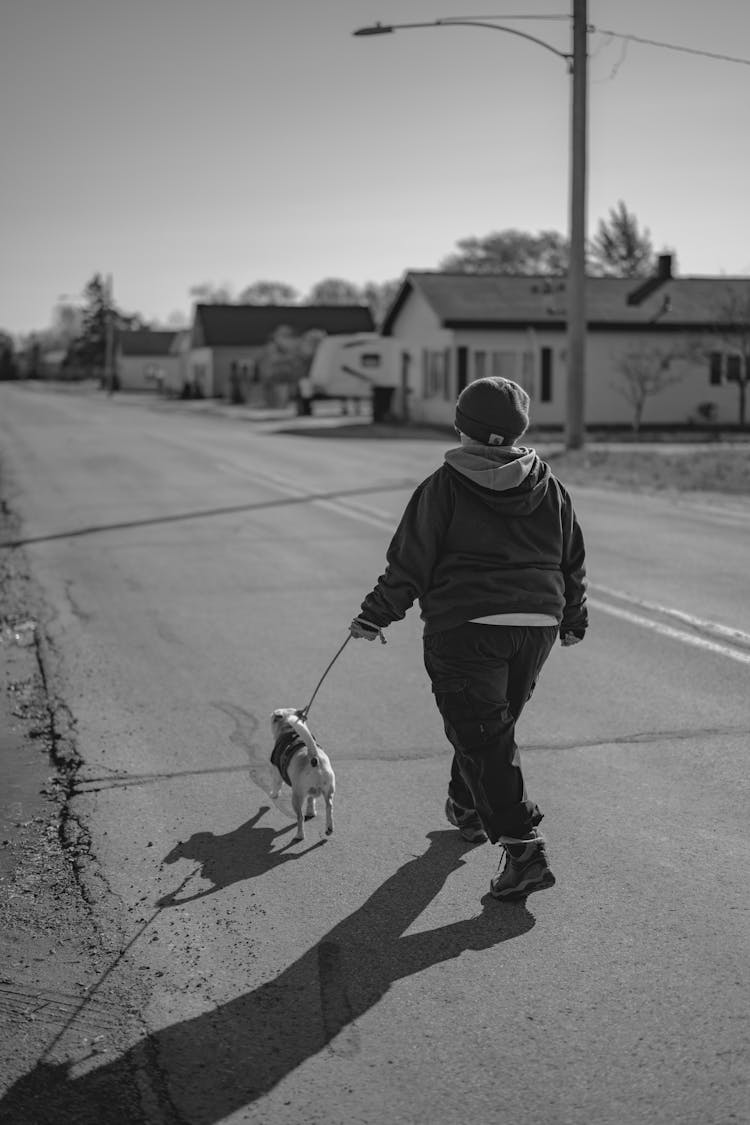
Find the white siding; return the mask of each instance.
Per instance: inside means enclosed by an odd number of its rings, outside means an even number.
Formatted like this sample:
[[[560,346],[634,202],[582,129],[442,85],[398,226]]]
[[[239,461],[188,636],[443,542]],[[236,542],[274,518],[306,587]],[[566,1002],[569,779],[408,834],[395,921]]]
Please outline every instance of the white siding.
[[[426,423],[452,421],[455,401],[455,353],[453,332],[443,328],[431,307],[419,293],[412,292],[395,321],[391,333],[409,353],[411,360],[409,367],[409,414],[414,421]],[[439,356],[443,356],[447,367],[448,388],[445,395],[439,391],[425,394],[426,372],[434,371],[440,364]]]
[[[410,374],[410,415],[416,421],[452,424],[456,394],[457,348],[468,348],[468,382],[482,374],[493,375],[493,367],[524,385],[532,397],[532,425],[565,426],[566,416],[566,364],[567,338],[565,330],[518,329],[469,331],[444,329],[429,304],[419,292],[412,289],[392,327],[392,336],[409,349],[412,359]],[[684,357],[670,360],[670,372],[681,373],[681,379],[646,399],[642,423],[686,424],[701,404],[714,403],[718,423],[738,422],[738,384],[724,381],[719,385],[710,384],[708,352],[722,348],[703,333],[612,331],[594,329],[588,332],[586,342],[585,425],[631,425],[634,410],[622,391],[626,384],[617,362],[626,352],[657,349],[662,355],[682,353]],[[424,356],[447,350],[449,355],[449,383],[446,394],[435,394],[436,377],[425,380]],[[549,401],[542,401],[542,350],[550,348],[551,374]]]
[[[195,348],[190,351],[188,361],[188,376],[190,383],[199,386],[205,398],[214,396],[213,357],[212,350],[208,348]]]
[[[165,388],[176,379],[178,368],[178,358],[172,355],[148,356],[125,356],[119,355],[117,359],[117,372],[122,390],[155,391]]]

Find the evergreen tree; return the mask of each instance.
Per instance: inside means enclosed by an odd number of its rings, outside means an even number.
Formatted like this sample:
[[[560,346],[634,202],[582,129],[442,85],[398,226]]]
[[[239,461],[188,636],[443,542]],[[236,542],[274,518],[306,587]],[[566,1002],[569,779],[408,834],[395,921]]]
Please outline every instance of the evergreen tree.
[[[588,255],[591,272],[596,275],[634,278],[651,276],[655,271],[656,259],[648,228],[640,230],[636,216],[629,210],[621,199],[616,208],[610,208],[608,221],[600,220],[596,235],[590,242]]]
[[[18,373],[15,355],[15,348],[12,336],[8,333],[0,330],[0,380],[8,380],[17,378]]]

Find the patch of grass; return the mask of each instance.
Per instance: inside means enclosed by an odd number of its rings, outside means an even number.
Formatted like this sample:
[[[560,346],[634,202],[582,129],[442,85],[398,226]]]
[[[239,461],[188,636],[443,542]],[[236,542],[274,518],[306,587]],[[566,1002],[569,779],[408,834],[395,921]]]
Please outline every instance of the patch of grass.
[[[750,495],[750,445],[717,445],[711,449],[695,448],[685,445],[679,447],[611,449],[601,446],[572,451],[563,450],[550,453],[547,458],[562,483],[615,486],[638,490],[717,492],[735,495]]]

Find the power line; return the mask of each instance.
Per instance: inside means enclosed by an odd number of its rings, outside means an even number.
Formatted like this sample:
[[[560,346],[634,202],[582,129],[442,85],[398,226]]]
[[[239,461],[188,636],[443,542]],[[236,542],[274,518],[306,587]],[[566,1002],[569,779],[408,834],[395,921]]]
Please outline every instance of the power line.
[[[628,33],[624,33],[602,28],[589,24],[587,30],[592,33],[599,33],[617,38],[664,49],[706,57],[721,61],[725,61],[750,66],[750,58],[734,56],[652,39]],[[516,14],[497,13],[489,15],[475,15],[459,17],[464,20],[495,20],[499,19],[508,20],[529,20],[570,21],[570,16],[566,14]]]
[[[715,52],[650,39],[631,34],[622,33],[609,29],[595,27],[590,25],[588,30],[621,39],[670,50],[707,57],[717,60],[731,62],[750,66],[750,59],[741,57],[731,56]]]

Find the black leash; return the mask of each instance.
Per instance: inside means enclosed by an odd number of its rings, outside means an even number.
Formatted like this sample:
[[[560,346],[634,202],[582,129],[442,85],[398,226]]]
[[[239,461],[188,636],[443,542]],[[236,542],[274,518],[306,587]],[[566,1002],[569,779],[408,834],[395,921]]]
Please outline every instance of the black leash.
[[[305,722],[310,709],[319,689],[331,668],[347,644],[352,638],[352,633],[350,632],[328,665],[320,679],[308,703],[305,708],[297,712],[300,719]],[[377,633],[382,644],[386,643],[382,630],[378,628]]]
[[[328,665],[320,679],[306,707],[298,713],[302,721],[306,721],[308,713],[316,696],[319,689],[331,668],[347,644],[353,638],[350,632],[343,643],[338,650],[333,658]]]

